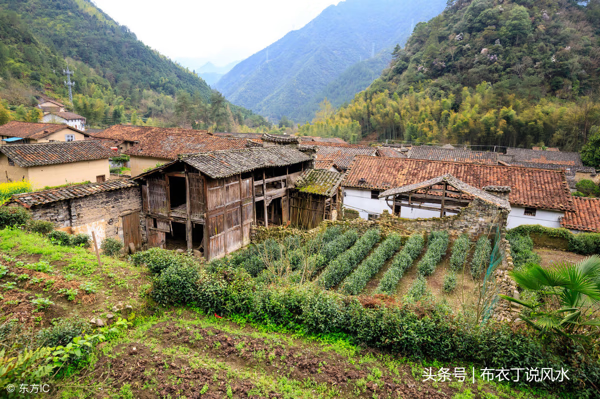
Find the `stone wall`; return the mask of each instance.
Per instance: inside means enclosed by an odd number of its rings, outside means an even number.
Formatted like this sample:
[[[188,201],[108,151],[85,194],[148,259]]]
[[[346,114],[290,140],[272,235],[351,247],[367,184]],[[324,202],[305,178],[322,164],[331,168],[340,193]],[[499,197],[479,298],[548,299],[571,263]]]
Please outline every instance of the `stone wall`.
[[[70,212],[70,206],[69,201],[60,201],[33,207],[30,209],[33,220],[44,220],[54,222],[56,230],[64,230],[70,232],[71,227]]]
[[[456,215],[439,218],[415,219],[407,219],[390,215],[388,212],[384,212],[379,219],[378,223],[381,227],[384,234],[395,232],[405,235],[409,235],[417,232],[430,232],[436,230],[443,230],[448,232],[451,238],[455,238],[466,232],[473,239],[477,239],[480,235],[489,233],[494,231],[497,225],[502,231],[505,228],[509,210],[502,209],[479,199],[474,199],[470,205],[462,209],[460,213]]]
[[[505,234],[503,234],[500,244],[500,248],[503,258],[502,262],[495,271],[493,281],[496,285],[498,293],[519,299],[519,294],[516,282],[511,278],[510,273],[514,268],[513,259],[511,253],[511,247],[509,241],[505,238]],[[494,310],[494,318],[500,321],[512,321],[517,313],[518,315],[518,310],[513,303],[500,298]]]
[[[123,240],[123,234],[122,217],[133,212],[140,212],[140,226],[142,234],[142,241],[145,242],[145,220],[141,214],[141,196],[138,186],[124,189],[99,193],[80,198],[59,201],[30,208],[34,220],[47,220],[55,223],[56,228],[74,234],[84,233],[90,235],[94,231],[99,242],[108,237]]]

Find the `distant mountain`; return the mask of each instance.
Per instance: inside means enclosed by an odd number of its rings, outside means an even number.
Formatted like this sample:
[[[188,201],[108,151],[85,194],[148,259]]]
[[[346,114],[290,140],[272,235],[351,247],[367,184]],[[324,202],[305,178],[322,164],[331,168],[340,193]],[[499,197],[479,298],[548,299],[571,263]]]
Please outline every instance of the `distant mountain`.
[[[196,104],[209,102],[213,92],[207,83],[192,72],[142,43],[128,28],[117,23],[88,0],[0,0],[0,100],[5,100],[11,106],[35,104],[34,95],[45,94],[64,102],[68,101],[68,93],[64,83],[65,77],[62,72],[67,67],[66,60],[70,61],[70,69],[75,71],[73,78],[76,83],[73,92],[76,111],[87,117],[89,125],[101,125],[129,121],[125,115],[136,114],[136,118],[159,120],[164,124],[173,125],[178,123],[181,114],[187,112],[190,101]],[[236,107],[230,107],[240,121],[254,117],[250,111]],[[190,98],[182,96],[183,105],[175,106],[180,93],[188,93]],[[253,125],[264,123],[264,119],[259,118]]]
[[[218,66],[210,62],[206,62],[204,58],[187,58],[183,57],[175,60],[185,67],[193,71],[205,81],[209,86],[214,86],[222,76],[230,71],[233,67],[239,63],[239,61],[235,61],[223,66]]]
[[[397,44],[403,45],[416,24],[438,15],[446,6],[447,0],[347,0],[324,10],[320,15],[301,29],[292,32],[260,52],[239,63],[215,85],[234,104],[249,108],[264,116],[276,119],[287,116],[297,121],[312,119],[313,104],[319,102],[318,95],[324,91],[341,93],[347,89],[327,87],[346,71],[350,77],[368,65],[368,73],[361,73],[359,89],[364,87],[364,82],[376,78],[383,68],[381,64],[364,64],[353,71],[348,69],[360,62],[371,58],[374,52],[378,54],[385,49],[391,49]],[[355,84],[342,78],[339,84]],[[346,102],[352,96],[342,96]],[[377,65],[377,70],[370,70]]]

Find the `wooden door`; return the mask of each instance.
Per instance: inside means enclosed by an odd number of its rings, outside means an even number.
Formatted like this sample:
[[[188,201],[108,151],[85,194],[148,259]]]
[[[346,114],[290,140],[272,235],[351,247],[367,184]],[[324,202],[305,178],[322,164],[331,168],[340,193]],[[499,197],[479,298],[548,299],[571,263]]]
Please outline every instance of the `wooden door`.
[[[129,214],[122,217],[123,234],[123,238],[124,244],[126,250],[128,249],[130,243],[134,244],[136,249],[141,249],[142,240],[140,226],[140,220],[138,212],[134,212]]]
[[[167,187],[167,182],[163,179],[152,179],[148,181],[148,196],[150,212],[154,214],[161,215],[168,215]]]
[[[204,202],[204,180],[200,174],[191,173],[188,174],[189,182],[191,214],[191,218],[197,220],[203,218],[204,210],[205,209]]]
[[[165,232],[158,230],[155,223],[155,219],[151,218],[146,218],[147,233],[148,245],[150,248],[154,247],[165,248],[166,238]]]

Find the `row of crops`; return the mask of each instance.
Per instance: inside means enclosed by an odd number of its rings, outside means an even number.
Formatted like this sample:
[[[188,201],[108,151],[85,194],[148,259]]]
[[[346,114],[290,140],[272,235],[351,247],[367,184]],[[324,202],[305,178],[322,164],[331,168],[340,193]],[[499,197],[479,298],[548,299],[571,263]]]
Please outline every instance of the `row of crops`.
[[[402,246],[403,238],[396,234],[391,234],[382,240],[381,232],[376,229],[369,230],[362,234],[353,229],[345,230],[338,226],[333,226],[305,242],[298,236],[288,236],[281,242],[271,239],[238,252],[226,259],[213,262],[214,266],[225,263],[231,266],[245,269],[251,276],[267,283],[273,281],[277,276],[284,277],[295,283],[312,282],[325,289],[334,289],[348,295],[357,295],[365,291],[370,282],[374,281],[368,290],[375,294],[395,295],[399,284],[405,274],[421,256],[416,266],[417,277],[409,288],[407,296],[417,301],[427,294],[427,277],[432,275],[448,253],[449,237],[447,232],[431,232],[426,240],[422,234],[415,234],[407,238]],[[466,261],[473,246],[467,234],[455,239],[450,260],[450,270],[444,281],[444,292],[451,293],[456,286],[456,272],[468,270],[474,278],[479,278],[485,269],[491,253],[490,240],[484,236],[476,243],[470,264]],[[373,279],[389,264],[389,266],[378,281]]]

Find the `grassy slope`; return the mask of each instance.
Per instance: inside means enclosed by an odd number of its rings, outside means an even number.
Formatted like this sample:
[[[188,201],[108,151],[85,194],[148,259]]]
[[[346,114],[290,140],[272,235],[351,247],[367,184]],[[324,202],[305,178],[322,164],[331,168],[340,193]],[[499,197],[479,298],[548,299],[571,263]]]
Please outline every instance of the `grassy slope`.
[[[117,302],[132,304],[136,313],[132,327],[117,338],[97,346],[87,366],[70,372],[69,376],[53,383],[56,390],[53,396],[64,398],[103,397],[147,398],[160,397],[190,397],[201,391],[208,397],[281,397],[288,398],[339,397],[346,398],[365,397],[409,397],[438,398],[456,397],[507,398],[550,397],[546,392],[542,395],[479,381],[474,386],[470,383],[422,383],[425,367],[466,367],[470,365],[444,365],[437,362],[414,362],[398,356],[394,357],[369,349],[354,346],[343,337],[334,336],[314,337],[288,331],[282,332],[275,326],[249,326],[240,317],[232,321],[204,315],[192,309],[160,308],[145,301],[143,294],[149,281],[148,274],[125,261],[102,256],[102,267],[98,266],[95,256],[91,251],[80,248],[55,246],[42,236],[15,230],[0,230],[0,262],[15,272],[18,260],[28,263],[46,260],[55,267],[48,277],[57,280],[67,277],[72,282],[94,281],[100,289],[92,298],[77,297],[72,303],[51,291],[45,292],[56,304],[41,314],[42,319],[34,328],[47,325],[52,317],[104,317]],[[6,297],[7,293],[27,295],[41,292],[36,287],[18,283],[18,288],[1,292]],[[11,309],[2,305],[2,318],[9,315]],[[0,282],[4,284],[15,279],[6,275]]]

